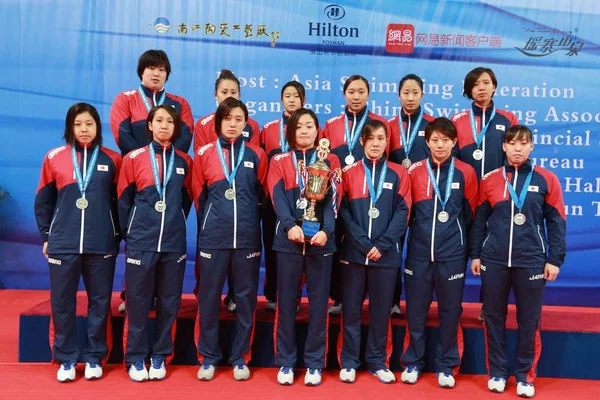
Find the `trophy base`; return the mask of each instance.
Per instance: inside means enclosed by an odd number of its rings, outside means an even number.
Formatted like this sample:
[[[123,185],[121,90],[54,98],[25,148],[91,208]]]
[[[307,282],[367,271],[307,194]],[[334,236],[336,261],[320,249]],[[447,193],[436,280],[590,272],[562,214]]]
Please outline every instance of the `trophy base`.
[[[313,236],[321,230],[321,226],[320,222],[316,221],[309,221],[301,219],[299,222],[303,232],[305,239],[306,242],[310,242]]]

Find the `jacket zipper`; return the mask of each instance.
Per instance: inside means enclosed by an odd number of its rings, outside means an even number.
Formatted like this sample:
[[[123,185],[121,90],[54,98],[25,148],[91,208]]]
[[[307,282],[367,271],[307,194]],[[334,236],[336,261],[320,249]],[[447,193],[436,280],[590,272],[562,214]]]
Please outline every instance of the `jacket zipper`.
[[[162,162],[163,180],[163,198],[162,200],[166,202],[166,188],[167,184],[166,179],[166,171],[167,167],[166,162],[166,146],[162,146],[163,148],[163,158]],[[157,248],[157,252],[161,252],[162,240],[164,230],[164,226],[166,210],[161,213],[161,225],[159,234],[159,238]]]
[[[210,203],[209,206],[209,208],[205,216],[202,226],[202,230],[206,229],[205,228],[205,225],[207,221],[207,219],[211,211],[212,205],[212,203]]]
[[[435,243],[435,232],[437,216],[437,194],[433,193],[434,199],[434,207],[432,221],[431,240],[430,257],[430,261],[433,262],[435,261],[434,251]],[[437,165],[436,182],[439,187],[440,164],[439,166],[439,162]],[[429,160],[426,161],[429,162]]]
[[[373,160],[372,182],[372,185],[375,186],[375,182],[376,164],[376,160]],[[370,240],[371,239],[372,231],[372,225],[373,219],[369,216],[368,236]],[[370,205],[369,209],[373,208],[373,202],[371,196],[369,196],[370,200]],[[366,259],[365,265],[369,265],[369,260],[367,256]],[[365,187],[366,185],[366,173],[365,175]]]
[[[279,220],[276,225],[275,232],[276,237],[278,234],[278,229],[280,225],[281,221]]]
[[[537,233],[540,239],[543,253],[545,254],[546,252],[544,242],[540,231],[540,227],[539,225],[535,225],[537,226]]]
[[[508,265],[508,267],[512,267],[512,252],[513,244],[514,222],[514,202],[511,197],[511,212],[510,225],[509,242]],[[513,183],[513,187],[516,188],[517,187],[518,169],[519,168],[515,167],[515,174]]]
[[[128,235],[130,231],[132,226],[136,211],[137,207],[138,206],[135,206],[133,212],[131,219],[129,223],[128,230],[127,229],[127,233]]]
[[[233,241],[233,249],[237,249],[237,194],[236,192],[235,177],[232,183],[232,188],[234,192],[233,204],[234,218]],[[234,143],[232,140],[230,152],[231,154],[231,172],[234,168]]]
[[[48,232],[48,236],[50,236],[52,229],[54,223],[57,217],[59,210],[59,208],[57,208],[53,218],[51,222],[51,224]]]
[[[80,239],[79,254],[83,254],[84,233],[85,223],[85,208],[81,210],[81,220]],[[84,149],[83,170],[83,174],[82,179],[84,182],[87,174],[87,146],[84,145]]]
[[[457,217],[456,221],[460,232],[461,246],[464,246],[463,236],[463,232],[461,227],[459,219]]]
[[[482,149],[481,172],[481,176],[482,178],[485,174],[485,167],[484,169],[485,163],[485,135],[482,139]],[[485,125],[485,107],[483,108],[482,119],[481,127],[480,131],[482,130]]]
[[[489,231],[486,238],[485,239],[482,245],[482,248],[486,246],[485,245],[490,237],[491,233],[491,231]]]
[[[112,213],[112,210],[109,209],[110,219],[111,219],[111,223],[113,230],[113,234],[116,238],[117,235],[116,230]]]

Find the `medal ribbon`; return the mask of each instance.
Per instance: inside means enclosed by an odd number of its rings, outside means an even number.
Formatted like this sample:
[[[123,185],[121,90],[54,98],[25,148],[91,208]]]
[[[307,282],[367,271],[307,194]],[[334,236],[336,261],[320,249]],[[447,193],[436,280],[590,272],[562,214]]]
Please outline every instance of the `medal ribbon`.
[[[507,184],[508,189],[511,197],[513,201],[519,210],[520,211],[524,204],[527,194],[529,186],[531,182],[534,169],[533,163],[531,170],[528,174],[525,181],[521,191],[520,195],[518,196],[511,182],[508,181],[506,173],[505,168],[502,168],[503,176]]]
[[[152,108],[149,103],[145,94],[142,88],[141,84],[139,88],[138,87],[138,92],[147,110],[147,112],[150,112]],[[165,100],[166,96],[166,90],[163,89],[161,96],[158,101],[156,105],[157,106],[159,106],[163,104]]]
[[[482,127],[479,136],[477,133],[477,128],[473,112],[472,109],[469,113],[472,132],[473,138],[479,149],[483,139],[488,129],[488,128],[496,113],[496,109],[495,104],[492,109],[492,112],[488,121],[485,126]]]
[[[376,204],[383,191],[383,185],[384,185],[388,167],[386,159],[382,159],[383,166],[380,174],[379,181],[377,187],[377,193],[375,190],[372,180],[372,175],[367,165],[363,159],[362,161],[364,168],[369,191],[371,199],[373,204]]]
[[[284,119],[283,116],[280,120],[279,129],[279,142],[282,154],[288,151],[289,151],[289,145],[285,137],[284,126]]]
[[[71,147],[72,162],[77,182],[80,192],[83,198],[85,196],[85,192],[91,180],[92,175],[94,171],[97,160],[100,146],[98,144],[93,152],[87,168],[86,173],[85,179],[83,179],[77,155],[77,152],[74,144]]]
[[[346,112],[344,112],[344,139],[348,146],[349,154],[352,154],[353,150],[358,142],[359,137],[360,139],[362,129],[367,119],[369,111],[365,107],[365,112],[363,116],[355,127],[353,136],[351,138],[350,135],[349,120],[348,116]]]
[[[229,170],[222,147],[220,140],[217,140],[216,146],[218,154],[224,175],[230,185],[232,185],[240,165],[243,159],[245,152],[245,141],[242,142],[238,156],[237,162],[235,167],[230,174]],[[234,152],[234,146],[232,143],[230,151]]]
[[[156,153],[151,142],[148,147],[149,149],[149,153],[153,174],[155,186],[159,195],[161,200],[164,200],[164,194],[167,184],[171,177],[173,173],[174,167],[174,158],[175,150],[173,147],[170,157],[169,157],[165,180],[162,185],[158,170],[158,164],[156,160]],[[165,161],[163,158],[163,163]]]
[[[449,169],[446,184],[445,193],[445,197],[442,199],[439,187],[428,159],[426,163],[428,175],[433,188],[435,193],[440,201],[443,210],[445,210],[446,205],[450,197],[453,179],[455,168],[455,160],[453,156],[451,162]]]
[[[400,117],[399,123],[402,145],[404,146],[405,150],[406,157],[408,158],[416,137],[418,133],[419,128],[423,118],[423,112],[422,109],[413,127],[412,132],[410,132],[408,137],[404,127],[402,119]],[[408,117],[410,120],[410,115]]]

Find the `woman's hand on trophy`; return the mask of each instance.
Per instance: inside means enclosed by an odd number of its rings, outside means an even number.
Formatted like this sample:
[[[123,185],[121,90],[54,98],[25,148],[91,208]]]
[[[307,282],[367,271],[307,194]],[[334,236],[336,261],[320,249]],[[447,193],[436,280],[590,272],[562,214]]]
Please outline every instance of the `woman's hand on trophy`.
[[[369,260],[373,261],[377,261],[381,256],[381,254],[379,250],[375,247],[373,247],[366,255]]]
[[[304,242],[304,235],[302,229],[302,228],[297,225],[296,225],[288,231],[288,239],[295,242],[302,243]]]
[[[325,243],[326,245],[328,239],[327,234],[323,231],[318,231],[312,238],[310,242],[311,245],[321,246],[325,246]]]

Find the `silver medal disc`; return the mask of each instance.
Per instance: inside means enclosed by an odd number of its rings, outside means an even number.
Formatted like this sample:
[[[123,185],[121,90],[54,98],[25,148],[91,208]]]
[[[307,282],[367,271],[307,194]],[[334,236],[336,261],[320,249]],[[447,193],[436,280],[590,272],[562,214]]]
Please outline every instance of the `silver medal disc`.
[[[230,188],[225,191],[225,198],[228,200],[233,200],[235,197],[235,193],[234,189]]]
[[[369,209],[368,214],[370,218],[375,219],[379,217],[380,213],[378,209],[374,207],[373,207]]]
[[[298,200],[297,205],[298,208],[303,210],[307,208],[308,204],[308,201],[304,198]]]
[[[345,157],[345,161],[346,165],[350,165],[354,163],[355,161],[355,159],[353,155],[351,154]]]
[[[161,200],[160,200],[156,202],[154,207],[157,212],[161,213],[165,212],[167,206],[165,201]]]
[[[483,151],[480,149],[476,149],[473,153],[473,158],[478,161],[483,159]]]
[[[405,158],[402,162],[402,166],[406,168],[409,168],[411,165],[411,160],[409,158]]]
[[[443,211],[439,213],[437,219],[438,217],[438,221],[442,223],[446,223],[449,219],[449,215],[448,212],[444,211]]]
[[[83,210],[87,208],[89,204],[87,199],[83,197],[76,199],[76,207],[79,209]]]
[[[516,213],[518,214],[514,215],[514,222],[515,224],[520,226],[526,223],[526,219],[525,215],[521,213]]]

